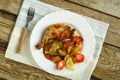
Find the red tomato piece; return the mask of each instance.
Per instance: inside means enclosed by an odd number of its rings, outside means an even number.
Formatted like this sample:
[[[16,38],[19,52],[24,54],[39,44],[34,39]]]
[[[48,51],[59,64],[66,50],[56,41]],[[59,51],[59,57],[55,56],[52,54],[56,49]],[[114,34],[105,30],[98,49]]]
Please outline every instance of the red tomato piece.
[[[45,54],[44,53],[45,58],[50,59],[48,60],[53,60],[53,57],[49,56],[51,55]]]
[[[79,36],[73,36],[72,39],[72,41],[76,43],[80,43],[83,39]]]
[[[79,63],[84,61],[84,55],[82,54],[75,54],[77,55],[73,56],[73,62],[75,63]]]
[[[65,61],[63,60],[61,60],[57,62],[56,65],[57,70],[63,70],[65,66]]]

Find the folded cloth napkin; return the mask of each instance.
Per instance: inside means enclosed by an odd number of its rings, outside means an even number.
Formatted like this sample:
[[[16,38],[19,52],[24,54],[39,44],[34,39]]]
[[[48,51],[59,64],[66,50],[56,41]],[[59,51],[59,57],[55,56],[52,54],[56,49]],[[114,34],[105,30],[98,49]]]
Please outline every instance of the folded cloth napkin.
[[[63,9],[47,4],[43,3],[39,1],[33,0],[24,0],[24,1],[21,8],[18,16],[17,19],[16,23],[11,36],[8,47],[6,51],[5,57],[22,63],[35,67],[40,69],[36,64],[33,59],[30,53],[29,42],[30,41],[29,38],[32,30],[34,26],[37,22],[38,21],[43,17],[48,14],[52,12],[63,10]],[[109,24],[105,23],[101,21],[96,20],[85,16],[82,17],[88,22],[92,29],[95,35],[96,46],[95,49],[94,56],[90,63],[89,62],[89,66],[86,69],[83,74],[78,73],[70,76],[63,76],[74,80],[89,80],[92,73],[97,63],[101,50],[105,36],[108,28]],[[32,21],[29,25],[29,34],[28,34],[24,44],[23,49],[21,54],[17,54],[16,52],[16,48],[17,48],[19,42],[22,29],[25,25],[27,13],[29,7],[31,7],[35,8],[36,11],[35,16]]]

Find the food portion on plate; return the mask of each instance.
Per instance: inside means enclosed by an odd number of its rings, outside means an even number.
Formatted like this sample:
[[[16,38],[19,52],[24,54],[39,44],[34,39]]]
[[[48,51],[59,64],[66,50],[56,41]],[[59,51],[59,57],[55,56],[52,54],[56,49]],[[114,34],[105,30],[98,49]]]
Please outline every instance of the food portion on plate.
[[[77,33],[77,30],[73,27],[70,25],[63,23],[56,23],[58,24],[53,24],[47,27],[47,28],[44,33],[42,38],[36,47],[38,49],[44,48],[43,49],[43,53],[45,57],[56,64],[56,69],[58,70],[62,70],[66,67],[69,70],[75,70],[74,65],[75,64],[80,63],[84,61],[84,54],[81,53],[83,45],[83,40],[82,35],[81,37],[78,31]]]

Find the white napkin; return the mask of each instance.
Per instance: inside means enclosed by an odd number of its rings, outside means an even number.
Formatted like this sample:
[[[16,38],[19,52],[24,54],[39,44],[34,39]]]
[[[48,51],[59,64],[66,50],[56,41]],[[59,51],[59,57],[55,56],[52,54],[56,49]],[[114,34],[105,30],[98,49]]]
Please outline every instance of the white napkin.
[[[33,0],[24,0],[24,1],[19,13],[15,26],[10,39],[8,47],[6,51],[5,57],[22,63],[38,68],[39,68],[35,62],[34,61],[30,52],[29,43],[30,39],[29,38],[32,30],[34,26],[37,22],[39,20],[46,15],[52,12],[61,10],[63,9],[47,4],[43,3],[39,1]],[[85,72],[83,73],[85,74],[80,74],[78,73],[74,75],[69,76],[65,76],[65,77],[75,80],[89,80],[92,73],[97,63],[101,50],[105,36],[108,28],[109,24],[105,23],[101,21],[95,20],[95,19],[84,16],[83,16],[89,24],[94,32],[95,36],[96,44],[96,48],[94,54],[93,60],[90,62],[88,67],[87,67]],[[17,54],[16,51],[16,49],[18,45],[20,38],[22,29],[25,25],[25,22],[27,14],[26,14],[28,10],[28,9],[30,6],[35,8],[36,12],[35,16],[29,26],[29,32],[25,41],[22,52],[21,54]],[[81,77],[79,77],[79,75],[84,75]]]

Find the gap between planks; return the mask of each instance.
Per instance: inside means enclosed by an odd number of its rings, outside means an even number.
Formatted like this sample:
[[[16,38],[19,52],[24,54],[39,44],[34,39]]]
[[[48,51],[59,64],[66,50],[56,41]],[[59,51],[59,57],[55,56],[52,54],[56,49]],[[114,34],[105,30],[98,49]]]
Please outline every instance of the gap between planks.
[[[87,8],[95,10],[95,11],[99,11],[100,12],[120,19],[120,16],[118,15],[120,11],[119,9],[117,9],[118,7],[120,8],[119,6],[120,1],[119,0],[117,5],[115,5],[115,0],[114,3],[111,2],[109,3],[110,5],[108,5],[108,3],[104,1],[97,1],[97,0],[87,0],[87,1],[84,1],[84,0],[83,1],[78,1],[78,0],[64,0],[74,4],[82,6],[87,7]],[[112,5],[113,7],[112,8],[113,8],[112,13],[111,10],[110,11],[108,7],[110,7],[111,4],[114,4],[114,6]],[[103,3],[105,4],[105,3],[107,3],[107,5],[105,6],[105,5],[103,5]],[[100,6],[98,7],[98,3],[99,3]],[[98,3],[93,3],[97,1]],[[117,10],[116,13],[115,10]],[[105,8],[102,7],[104,6]],[[103,2],[103,3],[100,2]],[[88,2],[86,3],[86,2]],[[89,2],[89,3],[88,3]],[[94,5],[94,6],[93,6]],[[106,8],[107,7],[107,8]],[[107,9],[108,8],[108,9]],[[111,8],[110,8],[111,9]]]

